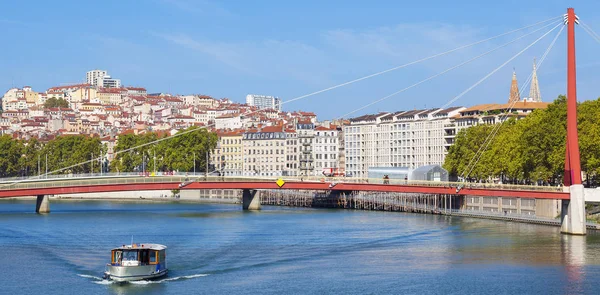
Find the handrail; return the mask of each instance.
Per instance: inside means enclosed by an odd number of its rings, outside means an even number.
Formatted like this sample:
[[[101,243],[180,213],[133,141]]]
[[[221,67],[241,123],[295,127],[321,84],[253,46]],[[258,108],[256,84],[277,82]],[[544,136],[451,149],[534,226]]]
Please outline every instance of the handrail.
[[[273,182],[280,178],[285,181],[308,182],[323,182],[339,184],[383,184],[383,179],[363,178],[333,177],[305,176],[262,176],[258,177],[254,176],[205,176],[201,173],[191,174],[193,173],[176,173],[176,175],[157,175],[134,173],[111,173],[102,175],[96,173],[92,174],[87,174],[71,175],[67,177],[58,177],[43,179],[26,179],[18,181],[12,181],[5,179],[0,179],[0,191],[5,190],[79,186],[120,184],[143,183],[185,182],[187,183],[195,181],[209,182]],[[446,182],[415,180],[407,180],[389,179],[385,185],[423,186],[428,187],[450,187],[476,189],[491,189],[506,190],[563,192],[563,187],[514,185],[510,184],[467,183],[457,182]]]

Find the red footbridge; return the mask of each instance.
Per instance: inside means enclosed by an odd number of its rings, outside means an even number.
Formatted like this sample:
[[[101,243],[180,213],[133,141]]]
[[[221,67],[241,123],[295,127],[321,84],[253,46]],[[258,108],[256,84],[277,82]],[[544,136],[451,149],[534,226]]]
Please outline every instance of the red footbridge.
[[[582,181],[577,126],[576,66],[575,57],[575,25],[580,22],[573,9],[568,8],[563,20],[567,30],[567,126],[565,168],[562,187],[536,186],[525,186],[498,184],[478,184],[413,181],[404,182],[399,181],[383,184],[381,180],[348,178],[298,178],[282,177],[283,183],[276,177],[207,177],[161,176],[150,177],[110,175],[48,179],[12,180],[0,181],[0,198],[14,197],[37,196],[37,213],[49,212],[48,195],[62,195],[88,193],[164,190],[215,190],[232,189],[243,190],[243,198],[244,208],[252,209],[261,201],[254,197],[257,190],[295,190],[326,191],[334,193],[363,192],[382,192],[433,195],[495,197],[529,199],[552,199],[561,201],[561,232],[569,234],[586,235],[586,223],[585,202],[600,202],[600,190],[583,188]]]

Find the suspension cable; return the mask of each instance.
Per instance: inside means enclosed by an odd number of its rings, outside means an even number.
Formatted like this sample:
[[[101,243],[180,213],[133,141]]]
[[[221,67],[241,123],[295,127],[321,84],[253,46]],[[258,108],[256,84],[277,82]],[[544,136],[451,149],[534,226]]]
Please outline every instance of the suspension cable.
[[[487,148],[495,137],[501,126],[511,112],[513,108],[517,101],[513,101],[510,105],[506,113],[500,116],[500,124],[496,124],[486,138],[484,142],[480,147],[474,156],[468,164],[466,168],[468,171],[467,173],[462,175],[464,181],[468,178],[478,163],[483,154],[487,149]],[[539,61],[536,66],[539,69],[556,42],[558,38],[564,29],[564,25],[556,35],[544,53]],[[533,76],[533,71],[528,77],[524,83],[523,89],[527,89],[528,85],[531,80]],[[519,90],[519,95],[521,92]]]
[[[513,40],[503,44],[486,52],[475,57],[445,70],[400,90],[376,100],[365,105],[359,108],[347,113],[337,119],[345,118],[352,114],[371,106],[394,96],[417,86],[423,83],[433,79],[462,66],[474,61],[491,53],[497,50],[507,46],[525,37],[535,33],[549,26],[554,25],[554,23],[550,23],[538,29],[527,34],[521,36]]]
[[[349,81],[330,87],[317,91],[288,100],[282,104],[291,102],[328,91],[374,77],[393,71],[415,64],[429,60],[435,58],[446,55],[453,52],[486,42],[507,35],[529,28],[558,19],[562,19],[563,15],[555,17],[530,25],[517,29],[513,30],[491,37],[472,43],[465,45],[440,53],[414,61],[369,75]]]
[[[463,96],[471,90],[476,87],[488,78],[506,65],[527,50],[532,46],[545,37],[559,26],[563,24],[561,22],[554,27],[546,33],[532,43],[521,51],[519,52],[497,68],[481,79],[473,85],[458,95],[443,106],[441,108],[445,108]]]
[[[583,22],[584,21],[579,20],[579,23],[586,32],[587,33],[594,39],[598,42],[600,43],[600,36],[596,33],[595,32],[590,26]]]

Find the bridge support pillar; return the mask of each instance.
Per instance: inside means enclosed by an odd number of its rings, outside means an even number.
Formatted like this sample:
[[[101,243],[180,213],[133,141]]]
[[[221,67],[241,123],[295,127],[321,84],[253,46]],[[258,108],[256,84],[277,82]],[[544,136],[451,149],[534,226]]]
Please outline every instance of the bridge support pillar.
[[[570,185],[570,200],[562,200],[561,217],[561,233],[576,235],[586,235],[586,218],[585,205],[584,188],[582,184]]]
[[[41,214],[45,214],[50,213],[50,206],[49,199],[48,195],[39,195],[37,196],[36,207],[36,213]]]
[[[243,210],[260,210],[261,205],[260,201],[260,197],[261,196],[257,195],[257,190],[245,189],[244,188],[242,196]]]

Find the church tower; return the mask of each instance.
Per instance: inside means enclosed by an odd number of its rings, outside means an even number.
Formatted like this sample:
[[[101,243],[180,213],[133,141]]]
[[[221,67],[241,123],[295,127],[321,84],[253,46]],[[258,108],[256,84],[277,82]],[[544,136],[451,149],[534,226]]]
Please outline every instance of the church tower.
[[[533,67],[532,78],[531,82],[530,89],[529,97],[531,101],[536,102],[541,102],[541,95],[538,83],[537,73],[536,62],[534,58]]]
[[[513,70],[512,82],[511,83],[510,94],[508,103],[512,103],[520,100],[520,95],[518,87],[518,84],[516,76],[516,72]]]

